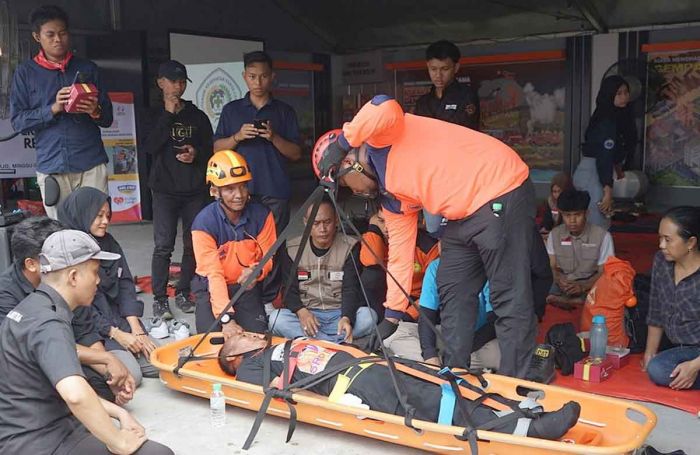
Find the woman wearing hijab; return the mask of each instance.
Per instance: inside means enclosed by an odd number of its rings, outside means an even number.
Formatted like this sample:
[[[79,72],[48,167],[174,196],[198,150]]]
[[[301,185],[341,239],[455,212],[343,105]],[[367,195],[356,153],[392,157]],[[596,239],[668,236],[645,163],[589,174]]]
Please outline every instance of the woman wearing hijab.
[[[97,189],[90,187],[81,187],[71,193],[58,209],[58,218],[67,228],[79,230],[92,235],[103,250],[121,255],[121,259],[114,261],[104,261],[100,268],[100,283],[92,306],[95,323],[100,333],[106,340],[105,344],[107,351],[126,352],[125,357],[132,357],[130,364],[134,363],[133,356],[138,362],[142,375],[146,377],[157,377],[158,373],[148,360],[151,352],[157,347],[146,332],[140,320],[143,315],[144,305],[136,296],[134,281],[121,246],[107,231],[111,217],[110,199],[108,195]]]
[[[620,76],[615,75],[604,78],[596,99],[596,107],[585,134],[585,140],[582,150],[582,158],[573,176],[573,182],[576,189],[588,192],[591,197],[588,212],[588,221],[604,228],[609,228],[613,206],[612,202],[613,170],[617,171],[619,177],[623,176],[621,165],[634,151],[637,139],[636,127],[632,113],[628,105],[630,98],[628,83]]]

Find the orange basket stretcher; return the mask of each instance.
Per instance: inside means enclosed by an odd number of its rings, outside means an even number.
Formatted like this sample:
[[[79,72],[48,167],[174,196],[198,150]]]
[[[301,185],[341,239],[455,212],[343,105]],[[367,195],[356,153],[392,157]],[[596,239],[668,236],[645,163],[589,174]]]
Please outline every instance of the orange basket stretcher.
[[[631,402],[493,374],[484,374],[487,384],[483,392],[498,393],[509,399],[524,400],[528,392],[537,391],[541,396],[538,401],[546,411],[556,410],[569,401],[577,401],[581,406],[581,414],[578,422],[560,441],[554,441],[489,431],[478,430],[478,446],[480,454],[628,454],[641,446],[656,424],[656,415],[644,406]],[[350,407],[328,401],[327,397],[306,391],[293,394],[298,420],[310,424],[436,453],[453,454],[470,454],[469,442],[455,438],[463,434],[464,428],[413,419],[415,429],[405,426],[403,417],[355,407]],[[212,383],[221,383],[228,405],[258,411],[264,398],[262,387],[237,380],[223,372],[215,359],[192,360],[185,364],[176,375],[174,371],[183,352],[190,350],[201,340],[201,334],[157,348],[151,355],[151,363],[160,370],[161,381],[170,389],[209,399]],[[221,337],[221,333],[211,333],[194,352],[195,356],[215,356],[221,347],[208,342],[211,338]],[[266,413],[288,419],[290,414],[285,401],[274,399]],[[344,351],[359,357],[366,355],[355,348],[318,341],[318,345],[338,351]],[[481,386],[475,377],[463,376],[473,384]],[[410,368],[397,364],[398,370],[415,372]],[[284,339],[274,339],[275,344]]]

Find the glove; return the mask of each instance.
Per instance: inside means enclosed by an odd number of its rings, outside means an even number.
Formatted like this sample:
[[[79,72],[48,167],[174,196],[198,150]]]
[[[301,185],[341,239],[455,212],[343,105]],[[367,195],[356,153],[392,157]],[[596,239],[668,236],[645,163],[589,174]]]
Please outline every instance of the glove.
[[[329,143],[328,147],[318,165],[321,177],[328,177],[333,170],[337,170],[338,167],[347,154],[349,152],[342,148],[336,135],[333,141]]]

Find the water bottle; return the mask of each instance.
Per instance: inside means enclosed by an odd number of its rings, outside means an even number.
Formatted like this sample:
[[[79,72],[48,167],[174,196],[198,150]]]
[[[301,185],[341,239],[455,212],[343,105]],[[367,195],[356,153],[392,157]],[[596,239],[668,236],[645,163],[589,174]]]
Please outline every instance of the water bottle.
[[[225,407],[225,396],[222,390],[222,386],[219,382],[212,385],[212,392],[210,398],[210,419],[212,427],[217,428],[224,427],[226,418]]]
[[[604,359],[606,355],[607,342],[608,338],[608,332],[604,315],[595,315],[592,320],[592,326],[590,332],[590,343],[591,347],[590,352],[590,357],[597,359]]]

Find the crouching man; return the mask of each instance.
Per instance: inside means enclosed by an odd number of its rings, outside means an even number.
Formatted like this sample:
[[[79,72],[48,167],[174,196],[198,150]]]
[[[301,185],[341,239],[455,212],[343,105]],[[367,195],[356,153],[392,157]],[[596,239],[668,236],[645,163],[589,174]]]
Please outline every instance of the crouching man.
[[[288,251],[282,267],[284,284],[290,273],[296,273],[297,279],[283,297],[286,308],[275,310],[269,317],[270,330],[277,335],[292,339],[307,336],[334,342],[352,342],[353,338],[360,338],[370,334],[377,321],[376,312],[363,304],[364,300],[358,275],[362,268],[359,257],[359,245],[356,240],[337,234],[337,215],[331,199],[324,198],[313,221],[308,219],[313,207],[309,207],[304,222],[312,224],[309,243],[305,245],[297,270],[293,270],[293,259],[301,246],[301,237],[289,242]]]
[[[38,288],[10,311],[0,327],[0,369],[4,378],[0,383],[0,453],[17,454],[21,453],[62,455],[69,454],[157,454],[173,454],[171,450],[157,443],[147,441],[144,429],[127,411],[97,396],[84,377],[78,358],[71,323],[74,309],[91,305],[99,282],[100,260],[117,260],[119,255],[101,251],[96,241],[88,234],[73,230],[63,230],[50,235],[44,243],[40,257],[42,277]],[[112,423],[112,418],[118,420],[119,428]]]

